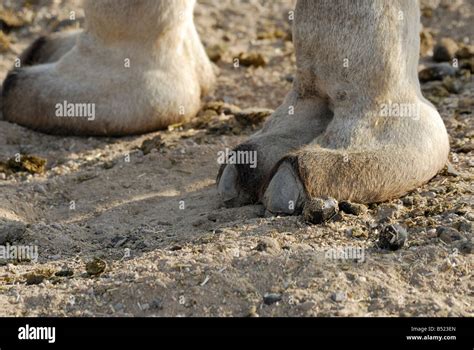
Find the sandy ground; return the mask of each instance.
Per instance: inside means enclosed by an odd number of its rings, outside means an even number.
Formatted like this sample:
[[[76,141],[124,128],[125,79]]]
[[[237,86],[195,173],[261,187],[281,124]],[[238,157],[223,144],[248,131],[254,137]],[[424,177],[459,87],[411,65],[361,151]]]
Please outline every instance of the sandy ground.
[[[260,205],[231,209],[223,207],[216,195],[217,154],[225,148],[236,146],[253,132],[252,128],[239,126],[231,116],[219,117],[203,127],[196,124],[138,137],[116,138],[69,138],[44,135],[0,120],[0,161],[5,161],[19,153],[47,158],[46,172],[41,175],[0,173],[0,244],[36,245],[39,253],[39,262],[0,260],[0,316],[412,316],[473,316],[472,239],[474,214],[472,210],[473,150],[474,126],[472,120],[474,84],[470,75],[462,77],[463,92],[444,96],[436,101],[452,137],[451,167],[423,187],[399,200],[370,206],[367,213],[357,216],[344,214],[323,225],[309,225],[300,217],[268,217]],[[218,89],[207,101],[223,101],[242,107],[276,108],[290,88],[294,65],[293,45],[282,33],[291,33],[287,17],[294,1],[272,1],[202,0],[196,9],[196,22],[207,48],[219,47],[223,58],[217,63],[221,71]],[[5,8],[19,9],[28,23],[8,32],[10,47],[0,55],[0,79],[4,78],[15,57],[40,34],[75,11],[79,19],[82,15],[79,1],[6,1]],[[456,1],[435,11],[422,19],[437,39],[448,35],[459,42],[472,43],[472,1]],[[377,245],[379,232],[389,223],[403,224],[409,232],[409,239],[403,248],[395,252],[381,250]],[[268,66],[257,68],[233,68],[232,61],[240,52],[259,52],[268,59]],[[364,249],[364,261],[328,259],[327,250],[357,247]],[[145,155],[140,148],[143,142],[160,136],[162,145]],[[106,263],[105,272],[97,275],[86,273],[101,264],[85,265],[93,260]]]

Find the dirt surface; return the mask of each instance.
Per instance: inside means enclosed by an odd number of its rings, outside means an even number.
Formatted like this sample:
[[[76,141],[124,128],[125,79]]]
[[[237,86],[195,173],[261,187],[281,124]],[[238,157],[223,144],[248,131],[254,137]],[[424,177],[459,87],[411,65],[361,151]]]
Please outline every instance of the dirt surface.
[[[238,145],[259,126],[244,126],[235,121],[233,115],[212,114],[209,120],[139,137],[113,138],[50,137],[0,120],[0,161],[4,162],[18,154],[38,156],[47,160],[45,173],[33,175],[25,172],[0,171],[0,245],[33,245],[38,247],[39,261],[0,260],[0,316],[402,316],[473,316],[472,239],[474,214],[472,210],[473,150],[474,126],[472,120],[474,84],[468,69],[455,76],[462,89],[456,93],[439,94],[441,82],[431,82],[423,87],[429,98],[437,104],[451,136],[451,166],[425,186],[399,200],[370,206],[360,215],[341,214],[323,225],[309,225],[300,217],[268,217],[261,205],[227,209],[218,201],[215,188],[218,151]],[[223,101],[244,108],[276,108],[290,88],[295,61],[288,15],[294,1],[264,1],[202,0],[196,10],[196,21],[206,47],[222,56],[217,62],[221,72],[217,91],[206,101]],[[72,10],[79,19],[83,15],[78,1],[5,1],[0,10],[14,9],[25,22],[4,32],[9,44],[4,45],[0,58],[0,80],[4,78],[17,56],[40,34],[70,16]],[[473,1],[453,1],[432,11],[426,10],[423,20],[436,41],[445,36],[464,44],[473,43]],[[394,252],[380,249],[377,242],[386,225],[394,223],[406,226],[409,236],[404,247]],[[241,53],[258,52],[269,62],[265,67],[233,67],[233,59]],[[335,259],[328,256],[332,249],[350,248],[360,248],[365,255],[349,259]],[[140,150],[145,140],[152,140],[150,149]],[[431,62],[428,52],[422,63],[429,66]]]

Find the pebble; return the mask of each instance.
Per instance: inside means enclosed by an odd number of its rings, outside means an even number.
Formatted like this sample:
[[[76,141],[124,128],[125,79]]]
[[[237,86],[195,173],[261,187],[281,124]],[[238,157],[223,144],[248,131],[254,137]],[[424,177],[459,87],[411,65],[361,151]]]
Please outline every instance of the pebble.
[[[351,236],[355,238],[367,239],[369,237],[368,232],[363,229],[359,227],[356,227],[349,230]]]
[[[71,269],[64,269],[55,273],[55,276],[60,277],[72,277],[74,275],[74,271]]]
[[[107,265],[105,261],[101,259],[97,258],[96,258],[86,264],[86,272],[91,276],[96,276],[102,274],[105,270]]]
[[[473,243],[469,241],[465,240],[465,241],[460,242],[459,247],[458,245],[459,252],[466,255],[471,254],[472,254],[473,250]]]
[[[37,285],[41,283],[45,280],[46,276],[39,274],[38,274],[31,273],[26,276],[26,284],[29,285]]]
[[[119,303],[115,304],[113,308],[115,309],[113,310],[120,311],[124,309],[124,305],[122,303]]]
[[[361,204],[352,203],[348,201],[344,201],[340,203],[339,204],[339,209],[347,214],[355,215],[358,216],[366,213],[367,212],[367,208],[365,205]]]
[[[402,202],[404,206],[409,207],[413,206],[415,201],[414,202],[414,198],[410,196],[409,196],[402,198]]]
[[[434,40],[433,36],[430,31],[425,28],[420,34],[420,51],[422,56],[426,56],[432,53],[433,48],[435,43]]]
[[[335,199],[331,198],[325,199],[315,199],[310,201],[306,203],[303,214],[306,221],[315,224],[321,224],[329,220],[334,217],[338,213],[339,209],[338,203]]]
[[[450,38],[442,38],[436,46],[435,46],[433,54],[433,59],[437,62],[450,62],[455,58],[459,48],[458,44],[454,40]]]
[[[448,76],[443,79],[443,85],[449,93],[457,94],[461,93],[463,89],[463,85],[460,80],[456,79],[451,76]]]
[[[437,238],[438,236],[436,229],[431,229],[427,231],[427,237],[430,238]]]
[[[446,172],[449,176],[450,175],[454,177],[457,177],[461,175],[459,171],[458,172],[450,162],[447,166]]]
[[[282,299],[282,295],[278,293],[266,293],[263,298],[263,300],[266,305],[271,305],[280,302]]]
[[[255,126],[259,125],[265,121],[267,117],[269,117],[274,111],[270,109],[258,108],[250,108],[238,112],[234,115],[237,122],[244,126]]]
[[[395,251],[400,249],[404,246],[406,241],[408,237],[408,234],[405,228],[400,225],[396,224],[392,224],[387,226],[386,226],[380,234],[379,239],[379,246],[381,249]]]
[[[474,231],[474,223],[470,222],[472,221],[463,221],[458,224],[458,230],[465,233],[472,234]]]
[[[254,52],[250,52],[252,53],[240,53],[238,57],[239,62],[242,66],[253,67],[262,67],[266,66],[268,62],[267,60],[262,54]]]
[[[457,70],[448,63],[440,63],[442,64],[437,64],[427,68],[423,70],[419,73],[419,77],[421,82],[425,82],[437,80],[442,80],[448,76],[455,76]]]
[[[0,173],[0,180],[6,180],[7,177],[5,173]]]
[[[331,295],[331,299],[336,302],[343,302],[347,299],[347,295],[346,293],[342,291],[337,291],[339,292],[336,292]]]
[[[393,219],[397,219],[399,217],[400,213],[400,206],[396,205],[390,205],[388,204],[379,206],[377,211],[376,216],[377,221],[383,222],[387,222]]]
[[[249,317],[258,318],[259,316],[257,312],[257,307],[255,306],[251,306],[249,309],[247,317]]]
[[[312,310],[316,305],[317,304],[311,301],[307,301],[298,305],[298,309],[304,312],[307,312]]]
[[[474,45],[466,45],[462,47],[456,52],[456,57],[460,59],[468,59],[474,57]]]
[[[0,245],[4,245],[8,242],[9,243],[20,242],[23,237],[26,231],[26,224],[19,222],[10,222],[8,223],[0,224]]]
[[[149,305],[149,308],[152,310],[162,310],[163,308],[163,301],[161,299],[157,298],[154,298]]]
[[[47,194],[47,190],[46,189],[43,185],[39,184],[38,184],[34,186],[33,189],[35,192],[45,195]]]
[[[151,153],[153,150],[157,150],[161,149],[164,145],[162,138],[159,134],[158,136],[154,137],[155,138],[144,140],[140,148],[141,151],[142,149],[143,155],[147,155]]]
[[[462,240],[464,237],[460,234],[458,230],[455,229],[450,227],[443,227],[443,226],[437,228],[438,238],[447,244],[450,244],[456,241]]]
[[[269,237],[263,237],[258,243],[256,248],[254,249],[260,252],[266,252],[275,254],[279,252],[281,249],[280,245],[277,240],[274,239]]]
[[[206,51],[210,60],[215,63],[219,62],[221,60],[227,49],[225,45],[217,44],[206,48]]]

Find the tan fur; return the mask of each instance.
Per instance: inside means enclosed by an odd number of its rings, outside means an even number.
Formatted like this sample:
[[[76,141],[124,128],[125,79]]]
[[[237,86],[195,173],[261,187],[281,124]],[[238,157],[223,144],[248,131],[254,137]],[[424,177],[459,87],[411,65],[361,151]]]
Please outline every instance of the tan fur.
[[[317,197],[325,195],[362,202],[382,201],[399,196],[431,179],[446,163],[449,150],[448,136],[442,121],[434,107],[422,97],[417,72],[419,45],[419,8],[415,1],[397,0],[391,2],[362,0],[356,3],[349,1],[339,1],[341,7],[334,9],[334,1],[300,1],[298,7],[297,25],[296,42],[302,52],[318,58],[309,68],[318,82],[319,93],[328,97],[334,113],[334,118],[327,130],[310,145],[297,152],[298,162],[303,181],[310,196]],[[380,117],[381,104],[395,104],[420,104],[420,115],[411,117]],[[348,57],[350,68],[345,71],[341,64],[330,63],[339,61],[344,57]],[[335,38],[328,38],[321,29],[330,25]],[[337,99],[341,95],[346,96],[344,100]],[[351,13],[350,19],[343,15]],[[351,40],[340,40],[349,36]],[[369,21],[366,13],[371,14]]]
[[[297,4],[294,33],[298,69],[293,88],[282,105],[267,122],[264,128],[236,149],[259,154],[256,170],[247,165],[223,165],[218,176],[218,191],[228,205],[239,205],[260,201],[272,212],[290,214],[297,212],[308,198],[331,196],[337,199],[368,203],[382,201],[400,196],[430,180],[446,163],[449,151],[449,144],[446,129],[436,109],[422,96],[417,74],[420,21],[419,2],[412,0],[299,0]],[[3,113],[8,120],[45,132],[84,135],[124,135],[152,131],[196,115],[200,105],[200,97],[212,87],[214,80],[212,69],[195,30],[192,15],[194,1],[188,0],[85,0],[86,28],[82,33],[59,34],[38,42],[23,57],[32,63],[46,63],[13,71],[4,84]],[[80,119],[61,119],[54,116],[54,105],[66,101],[75,103],[96,103],[98,116],[95,121]],[[417,111],[409,116],[383,116],[383,106],[408,106],[417,106]],[[130,59],[131,68],[124,68],[125,59]]]
[[[57,52],[66,51],[70,41],[63,40],[64,45],[52,50],[50,41],[45,52],[40,55],[44,64],[13,71],[7,79],[3,90],[3,113],[6,120],[49,133],[84,135],[123,135],[143,133],[163,128],[171,124],[187,120],[195,115],[200,107],[200,98],[212,88],[215,80],[212,67],[198,37],[193,21],[194,0],[134,0],[85,0],[86,28],[77,38],[76,45],[57,61]],[[55,106],[65,101],[72,103],[84,103],[95,104],[96,118],[92,121],[85,118],[57,118]],[[130,68],[125,66],[129,59]]]
[[[270,211],[288,214],[296,212],[295,204],[303,204],[305,199],[326,196],[366,203],[382,201],[403,195],[430,180],[445,166],[449,151],[449,143],[446,129],[436,109],[422,96],[417,73],[420,23],[419,3],[411,0],[336,0],[299,0],[297,5],[294,32],[298,71],[294,88],[297,98],[324,102],[329,110],[329,117],[325,108],[314,109],[312,119],[330,119],[322,131],[318,128],[312,130],[319,134],[298,150],[292,151],[277,164],[276,168],[263,176],[269,180],[259,197]],[[408,117],[384,116],[382,106],[405,105],[418,106],[419,112]],[[221,195],[230,202],[232,195],[246,190],[236,180],[232,186],[232,176],[220,178]],[[284,127],[269,121],[270,133],[284,135]],[[273,149],[280,147],[280,151],[289,151],[285,141],[273,141]],[[268,172],[268,164],[261,168],[259,163],[258,171]],[[303,135],[308,133],[301,125],[299,131]]]

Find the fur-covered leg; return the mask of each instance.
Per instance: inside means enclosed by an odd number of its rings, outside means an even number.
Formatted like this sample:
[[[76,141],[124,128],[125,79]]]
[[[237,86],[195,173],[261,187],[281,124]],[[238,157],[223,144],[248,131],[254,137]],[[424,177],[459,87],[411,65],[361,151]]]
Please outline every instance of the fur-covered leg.
[[[309,145],[285,157],[274,170],[274,176],[267,186],[263,201],[268,210],[275,213],[291,214],[298,211],[306,199],[325,196],[366,203],[383,201],[400,196],[430,180],[446,165],[449,149],[449,144],[446,129],[437,111],[421,94],[417,73],[419,45],[419,10],[417,2],[409,0],[362,0],[358,1],[344,0],[299,0],[295,25],[298,41],[302,43],[299,52],[299,63],[310,67],[318,95],[327,97],[334,116],[327,129]]]
[[[143,0],[139,1],[119,0],[85,0],[86,22],[85,31],[62,42],[76,43],[68,52],[66,43],[57,50],[53,42],[42,43],[44,48],[27,52],[25,57],[34,63],[46,63],[14,70],[6,78],[3,88],[3,115],[6,120],[47,133],[74,135],[96,135],[117,136],[149,132],[166,127],[171,124],[185,121],[195,115],[200,107],[200,98],[213,87],[215,79],[211,64],[205,53],[193,23],[194,0]]]

